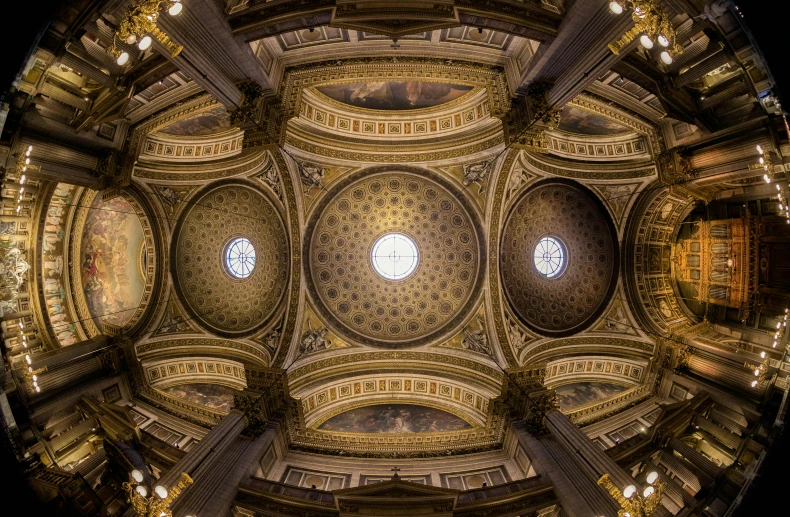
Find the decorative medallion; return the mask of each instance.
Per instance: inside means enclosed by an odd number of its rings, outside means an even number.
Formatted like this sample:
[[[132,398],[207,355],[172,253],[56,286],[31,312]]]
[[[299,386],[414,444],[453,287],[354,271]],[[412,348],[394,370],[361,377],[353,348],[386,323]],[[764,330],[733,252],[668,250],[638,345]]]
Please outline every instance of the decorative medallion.
[[[176,230],[173,270],[176,287],[184,304],[194,317],[205,326],[221,335],[246,334],[262,327],[274,314],[286,290],[289,270],[289,247],[285,226],[274,204],[261,192],[244,184],[227,184],[211,190],[196,198]]]
[[[540,183],[526,191],[514,205],[504,227],[501,243],[500,266],[503,289],[515,313],[531,329],[546,336],[563,336],[578,332],[591,324],[606,306],[616,285],[618,266],[618,246],[615,227],[604,206],[593,194],[574,182],[566,180],[549,180]]]
[[[459,190],[443,179],[425,170],[408,167],[382,167],[363,171],[339,183],[319,203],[307,227],[304,257],[309,290],[320,313],[331,325],[351,339],[364,344],[392,347],[420,345],[447,334],[463,322],[480,294],[485,256],[483,236],[479,220],[470,203]]]

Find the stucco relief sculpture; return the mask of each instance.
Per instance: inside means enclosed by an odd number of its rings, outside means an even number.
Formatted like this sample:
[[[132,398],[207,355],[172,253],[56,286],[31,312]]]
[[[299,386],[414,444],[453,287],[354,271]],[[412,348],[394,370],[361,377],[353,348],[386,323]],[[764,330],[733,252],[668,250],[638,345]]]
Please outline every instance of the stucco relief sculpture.
[[[467,187],[475,183],[478,187],[478,194],[482,194],[485,190],[488,177],[490,170],[489,163],[485,161],[464,166],[464,176],[463,185]]]
[[[313,329],[309,318],[307,319],[308,331],[303,334],[300,340],[299,354],[302,355],[311,353],[326,349],[328,349],[333,342],[327,338],[328,329],[325,327]]]
[[[323,189],[323,181],[326,169],[313,163],[306,162],[302,162],[298,164],[301,183],[306,187],[305,195],[309,197],[310,191],[314,188]]]

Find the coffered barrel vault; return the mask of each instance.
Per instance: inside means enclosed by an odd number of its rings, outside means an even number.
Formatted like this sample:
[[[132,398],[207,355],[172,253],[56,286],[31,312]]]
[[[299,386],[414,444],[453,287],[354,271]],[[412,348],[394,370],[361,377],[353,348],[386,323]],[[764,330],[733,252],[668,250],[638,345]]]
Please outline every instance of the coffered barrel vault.
[[[761,493],[787,421],[790,224],[788,162],[790,140],[776,85],[744,7],[722,0],[127,0],[64,0],[53,10],[37,6],[47,23],[18,67],[0,106],[0,329],[3,341],[0,397],[7,485],[30,514],[260,517],[315,516],[741,517],[756,510]]]

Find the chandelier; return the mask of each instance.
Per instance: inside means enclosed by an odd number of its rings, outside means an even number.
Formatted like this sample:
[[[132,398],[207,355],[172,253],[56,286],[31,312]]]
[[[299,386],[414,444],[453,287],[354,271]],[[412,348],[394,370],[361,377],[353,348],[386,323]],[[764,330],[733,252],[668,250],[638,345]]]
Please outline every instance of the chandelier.
[[[117,42],[122,41],[130,45],[137,43],[138,48],[143,51],[149,48],[153,41],[151,35],[171,52],[172,57],[176,57],[183,50],[183,46],[175,44],[169,37],[158,28],[157,21],[161,11],[167,10],[169,15],[176,16],[184,9],[181,0],[141,0],[129,7],[121,19],[113,36],[113,43],[108,49],[108,53],[116,59],[117,64],[123,66],[129,61],[130,55],[125,51],[117,49]]]
[[[127,500],[138,515],[142,517],[172,517],[172,511],[169,507],[179,495],[184,488],[193,482],[190,476],[186,473],[182,473],[178,483],[168,491],[165,487],[158,485],[153,489],[153,493],[149,493],[149,488],[144,481],[144,476],[142,472],[138,470],[133,470],[131,474],[133,482],[124,482],[122,486],[127,493]]]
[[[659,475],[657,471],[652,471],[647,475],[646,480],[648,484],[641,493],[635,485],[629,485],[622,490],[618,489],[612,482],[608,474],[603,474],[597,483],[607,490],[620,506],[618,513],[618,517],[651,517],[656,511],[661,504],[661,499],[664,489],[664,484],[658,481]]]
[[[618,56],[622,48],[629,44],[641,34],[638,41],[647,49],[652,49],[656,42],[666,49],[660,53],[661,61],[667,65],[672,63],[675,56],[683,52],[683,48],[676,41],[677,33],[669,17],[663,10],[656,0],[612,0],[609,4],[610,11],[617,15],[622,14],[627,9],[631,9],[635,26],[624,34],[618,41],[608,44],[609,49]]]
[[[761,145],[757,145],[756,149],[759,155],[758,162],[749,166],[749,170],[758,170],[762,169],[766,171],[763,177],[766,183],[771,183],[771,177],[768,175],[773,173],[773,164],[771,158],[765,152]]]

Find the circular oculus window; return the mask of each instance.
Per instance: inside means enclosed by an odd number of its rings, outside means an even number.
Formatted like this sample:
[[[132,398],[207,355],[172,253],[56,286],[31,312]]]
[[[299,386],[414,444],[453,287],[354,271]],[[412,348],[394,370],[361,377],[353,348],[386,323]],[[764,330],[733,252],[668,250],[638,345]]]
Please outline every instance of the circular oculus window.
[[[375,241],[371,254],[371,261],[374,269],[381,276],[389,280],[403,280],[414,272],[419,262],[419,253],[415,242],[405,235],[398,233],[388,233]]]
[[[565,271],[567,264],[567,250],[564,244],[558,238],[546,236],[540,239],[534,248],[533,259],[534,264],[539,273],[546,278],[554,278],[558,277]]]
[[[225,265],[228,272],[231,276],[241,279],[249,277],[255,267],[256,257],[256,252],[251,242],[245,238],[236,238],[229,242],[225,250]]]

